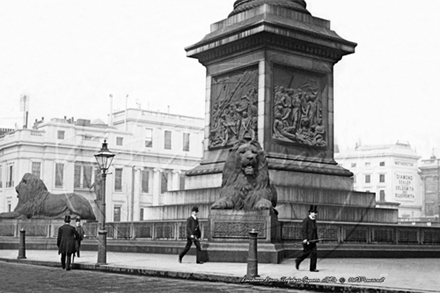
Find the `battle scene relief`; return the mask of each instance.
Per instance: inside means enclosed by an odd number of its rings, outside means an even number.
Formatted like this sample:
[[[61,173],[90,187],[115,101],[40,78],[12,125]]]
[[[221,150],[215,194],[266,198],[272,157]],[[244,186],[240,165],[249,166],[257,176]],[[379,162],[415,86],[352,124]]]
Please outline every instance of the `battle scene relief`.
[[[248,137],[253,140],[257,139],[258,101],[258,70],[258,68],[239,71],[213,78],[211,86],[211,113],[209,143],[209,148],[232,146],[235,142],[239,141],[244,137]]]
[[[300,73],[289,72],[283,69],[279,69],[275,71],[275,77],[273,107],[273,138],[288,142],[292,142],[298,144],[319,147],[323,147],[327,146],[326,133],[327,126],[323,114],[323,104],[321,78],[311,75]]]

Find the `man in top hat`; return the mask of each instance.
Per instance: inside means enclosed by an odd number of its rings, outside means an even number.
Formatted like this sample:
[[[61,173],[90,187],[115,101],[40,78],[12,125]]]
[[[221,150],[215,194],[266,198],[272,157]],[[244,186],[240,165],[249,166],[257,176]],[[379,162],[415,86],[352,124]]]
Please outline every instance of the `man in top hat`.
[[[71,219],[69,215],[66,215],[64,219],[64,224],[58,230],[57,244],[58,248],[58,254],[61,254],[61,264],[63,269],[70,270],[71,268],[71,257],[74,252],[75,254],[75,245],[76,239],[79,239],[79,235],[75,228],[76,227],[71,226],[70,223]],[[67,257],[67,262],[65,261]]]
[[[319,272],[316,268],[317,262],[317,247],[318,237],[316,221],[317,210],[317,206],[312,205],[309,210],[309,214],[307,218],[304,219],[302,223],[303,247],[303,252],[295,261],[296,265],[296,269],[299,270],[300,263],[310,255],[310,272]]]
[[[185,247],[181,253],[179,255],[179,263],[181,263],[182,259],[189,250],[193,242],[195,244],[196,248],[196,264],[200,264],[204,263],[200,260],[201,249],[199,240],[201,236],[201,233],[197,216],[198,214],[198,207],[194,206],[191,211],[191,215],[187,220],[186,224],[187,230],[187,242]]]
[[[78,232],[79,236],[80,237],[76,239],[76,255],[79,259],[80,255],[80,251],[81,243],[83,241],[85,234],[83,227],[81,225],[81,218],[77,217],[79,218],[76,218],[76,231]],[[73,255],[73,260],[75,256],[75,252]]]

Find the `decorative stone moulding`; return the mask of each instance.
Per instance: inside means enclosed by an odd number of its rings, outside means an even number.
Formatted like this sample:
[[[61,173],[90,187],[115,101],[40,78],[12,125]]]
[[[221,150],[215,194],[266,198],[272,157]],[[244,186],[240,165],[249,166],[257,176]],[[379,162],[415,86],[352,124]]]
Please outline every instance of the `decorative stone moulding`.
[[[310,15],[306,8],[306,2],[303,0],[271,0],[273,1],[267,0],[237,0],[234,4],[234,9],[229,15],[229,17],[248,10],[255,8],[264,4],[269,4],[275,6],[286,8],[290,10],[294,10],[300,12],[305,13]]]

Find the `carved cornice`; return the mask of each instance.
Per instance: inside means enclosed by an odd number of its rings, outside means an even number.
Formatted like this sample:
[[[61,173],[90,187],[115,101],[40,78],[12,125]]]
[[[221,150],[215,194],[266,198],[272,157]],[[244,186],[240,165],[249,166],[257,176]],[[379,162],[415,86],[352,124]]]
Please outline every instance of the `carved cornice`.
[[[258,7],[262,5],[267,4],[274,6],[280,7],[296,11],[310,15],[310,12],[306,8],[306,2],[303,0],[246,0],[237,0],[234,4],[234,9],[229,15],[229,17],[248,10]]]
[[[224,57],[228,57],[236,53],[242,53],[246,51],[256,50],[257,48],[272,47],[278,49],[284,49],[290,51],[294,51],[299,53],[311,55],[333,60],[336,62],[340,60],[345,53],[341,50],[327,48],[309,43],[274,35],[267,32],[263,32],[248,38],[243,39],[199,53],[197,57],[202,64],[207,63],[213,60],[219,59]]]

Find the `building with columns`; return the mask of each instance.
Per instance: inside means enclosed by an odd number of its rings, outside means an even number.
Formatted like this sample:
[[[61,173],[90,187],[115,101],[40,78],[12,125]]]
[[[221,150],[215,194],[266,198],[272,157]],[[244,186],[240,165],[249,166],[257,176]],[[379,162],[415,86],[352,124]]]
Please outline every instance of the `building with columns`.
[[[429,217],[436,218],[437,221],[439,221],[440,211],[440,159],[433,155],[428,159],[422,160],[420,165],[421,175],[423,186],[423,193],[424,215],[429,218]]]
[[[338,164],[351,171],[354,175],[354,190],[361,191],[367,191],[376,193],[376,199],[378,206],[391,204],[395,203],[398,207],[399,211],[399,217],[401,220],[419,218],[423,215],[423,197],[422,184],[417,161],[421,158],[416,152],[412,150],[409,144],[397,142],[395,145],[384,145],[358,146],[353,149],[334,154]]]
[[[82,195],[90,201],[95,208],[96,190],[100,186],[100,177],[97,172],[97,164],[94,156],[100,149],[105,139],[109,148],[116,155],[106,180],[106,211],[107,221],[138,221],[147,218],[143,208],[161,205],[166,191],[185,189],[185,172],[199,165],[203,153],[204,119],[138,109],[128,109],[111,114],[108,125],[99,120],[93,121],[82,119],[67,118],[36,121],[32,129],[17,129],[3,133],[0,137],[0,212],[12,211],[16,207],[18,200],[15,188],[25,173],[32,173],[41,179],[51,193],[67,193],[74,192]]]

